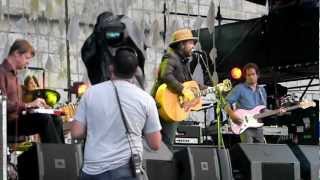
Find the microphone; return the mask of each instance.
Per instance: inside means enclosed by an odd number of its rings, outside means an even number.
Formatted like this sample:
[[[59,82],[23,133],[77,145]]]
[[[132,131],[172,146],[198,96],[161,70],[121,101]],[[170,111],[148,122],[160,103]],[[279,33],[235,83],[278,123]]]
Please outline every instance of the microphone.
[[[40,70],[44,71],[45,69],[44,68],[34,67],[29,66],[27,67],[26,68],[26,69],[35,70]]]

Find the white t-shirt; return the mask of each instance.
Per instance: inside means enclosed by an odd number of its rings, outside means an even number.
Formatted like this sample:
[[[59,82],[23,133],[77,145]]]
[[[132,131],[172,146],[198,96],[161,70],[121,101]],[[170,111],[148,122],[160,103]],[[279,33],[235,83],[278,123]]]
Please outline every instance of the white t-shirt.
[[[123,122],[113,86],[110,80],[96,85],[89,88],[81,99],[75,116],[75,120],[80,122],[86,129],[86,140],[84,154],[84,165],[82,170],[88,174],[99,174],[109,170],[115,169],[128,163],[131,153],[125,128]],[[161,126],[159,121],[157,108],[154,99],[147,93],[135,85],[123,80],[116,80],[114,82],[118,90],[123,111],[128,121],[129,127],[133,133],[131,135],[132,140],[133,152],[141,155],[143,150],[142,143],[142,132],[146,134],[155,132],[161,130]]]

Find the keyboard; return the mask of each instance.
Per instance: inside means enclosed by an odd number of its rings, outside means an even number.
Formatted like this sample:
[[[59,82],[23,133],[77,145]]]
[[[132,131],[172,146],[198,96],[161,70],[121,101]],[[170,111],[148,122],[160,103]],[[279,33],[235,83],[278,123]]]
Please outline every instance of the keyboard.
[[[23,114],[28,114],[26,113],[33,114],[44,114],[59,115],[63,115],[63,111],[62,111],[55,109],[49,109],[41,108],[37,108],[35,109],[29,109],[23,112]]]

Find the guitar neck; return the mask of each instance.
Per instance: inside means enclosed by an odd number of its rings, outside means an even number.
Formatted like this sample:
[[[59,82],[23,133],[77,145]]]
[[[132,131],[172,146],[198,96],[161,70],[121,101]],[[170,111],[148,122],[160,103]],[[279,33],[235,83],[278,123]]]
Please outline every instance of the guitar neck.
[[[214,93],[214,88],[213,88],[208,89],[207,87],[207,89],[199,91],[200,92],[195,93],[195,97],[197,98],[198,97],[204,96],[211,93]]]
[[[275,109],[277,110],[270,110],[266,112],[258,114],[254,116],[255,118],[259,119],[274,115],[280,113],[280,109]],[[299,108],[301,106],[299,105],[293,105],[295,106],[288,107],[287,106],[286,111],[291,111]]]

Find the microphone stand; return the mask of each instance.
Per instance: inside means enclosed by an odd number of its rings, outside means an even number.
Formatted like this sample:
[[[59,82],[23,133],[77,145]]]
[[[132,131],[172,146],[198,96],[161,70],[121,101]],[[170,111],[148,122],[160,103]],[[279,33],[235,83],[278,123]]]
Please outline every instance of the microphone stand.
[[[225,147],[222,136],[221,125],[221,110],[225,101],[223,97],[222,92],[218,89],[220,88],[215,87],[215,93],[218,98],[216,110],[217,116],[217,125],[218,143],[218,149],[225,148]],[[208,64],[208,58],[206,53],[205,52],[195,51],[194,49],[193,53],[197,55],[198,61],[200,58],[205,67],[213,86],[215,86],[215,83],[213,77],[210,72]],[[203,57],[204,54],[204,59]]]

